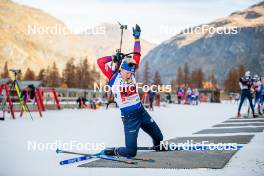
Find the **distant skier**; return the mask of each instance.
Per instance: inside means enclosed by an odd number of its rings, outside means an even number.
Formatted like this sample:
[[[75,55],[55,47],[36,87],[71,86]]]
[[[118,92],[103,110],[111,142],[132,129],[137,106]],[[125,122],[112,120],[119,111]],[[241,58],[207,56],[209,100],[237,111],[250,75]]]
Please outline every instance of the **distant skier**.
[[[260,80],[262,84],[263,88],[261,94],[261,98],[262,102],[261,102],[263,114],[264,112],[264,86],[262,82],[262,81],[260,76]]]
[[[194,93],[195,99],[194,97],[195,105],[198,105],[199,101],[199,91],[197,87],[195,90],[194,88]]]
[[[169,93],[167,93],[166,97],[166,101],[169,105],[170,104],[172,103],[171,94]]]
[[[114,100],[114,97],[112,91],[110,91],[110,93],[108,97],[106,105],[106,108],[107,110],[110,104],[114,103],[116,108],[118,108],[117,102]]]
[[[136,82],[134,74],[137,67],[138,67],[140,60],[140,50],[141,52],[139,36],[141,32],[140,28],[137,24],[133,30],[133,36],[135,37],[134,50],[133,58],[125,59],[118,53],[114,56],[109,56],[103,57],[98,59],[97,62],[101,70],[106,77],[110,80],[109,84],[111,87],[116,101],[121,111],[121,117],[123,122],[125,135],[125,141],[126,147],[112,148],[106,148],[102,153],[106,155],[118,155],[128,157],[134,157],[137,152],[137,139],[140,128],[148,134],[152,138],[154,146],[158,146],[163,139],[163,136],[159,127],[144,108],[140,101],[140,97],[137,91],[136,86]],[[114,71],[106,64],[113,61],[118,62],[122,61],[120,70]]]
[[[188,87],[186,93],[186,103],[184,104],[191,104],[191,101],[192,91],[190,87]]]
[[[176,95],[177,93],[178,104],[181,104],[182,98],[184,94],[184,92],[182,88],[180,86],[177,90]]]
[[[26,102],[30,101],[34,101],[33,100],[35,96],[35,89],[36,89],[34,85],[32,84],[31,84],[27,86],[27,89],[22,91],[21,96],[21,97],[24,102],[28,101]]]
[[[192,89],[191,94],[191,105],[195,105],[195,89]]]
[[[76,101],[78,105],[79,110],[80,109],[83,108],[87,108],[86,101],[87,103],[87,99],[84,97],[78,97],[78,99]]]
[[[258,75],[254,75],[253,81],[254,79],[253,87],[255,92],[254,105],[254,109],[257,104],[258,108],[258,112],[260,116],[262,114],[261,111],[261,106],[263,103],[263,99],[262,95],[263,89],[263,85],[259,76]]]
[[[89,101],[89,102],[91,109],[96,110],[96,103],[97,101],[96,96],[94,93],[92,97]]]
[[[249,101],[250,107],[252,111],[253,116],[255,119],[256,115],[255,114],[253,105],[252,100],[252,95],[251,90],[253,83],[253,81],[250,74],[250,71],[246,71],[245,74],[245,76],[240,78],[239,83],[241,91],[240,103],[239,104],[238,110],[237,117],[240,117],[241,116],[240,111],[243,103],[246,97]]]
[[[156,95],[154,91],[149,90],[148,92],[149,100],[150,106],[149,104],[149,109],[150,111],[154,111],[153,104],[155,98],[155,94]]]
[[[82,107],[82,99],[83,98],[79,97],[78,98],[76,101],[77,105],[78,103],[78,108],[81,109]]]

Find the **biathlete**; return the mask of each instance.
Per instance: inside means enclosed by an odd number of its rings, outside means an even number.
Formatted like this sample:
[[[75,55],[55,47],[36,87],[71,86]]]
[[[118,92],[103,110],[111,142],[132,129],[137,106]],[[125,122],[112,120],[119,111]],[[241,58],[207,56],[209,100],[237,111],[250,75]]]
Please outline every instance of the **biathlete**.
[[[145,109],[140,101],[140,97],[137,91],[136,87],[135,72],[138,67],[140,60],[140,54],[141,50],[140,43],[140,39],[139,39],[141,31],[140,27],[136,24],[135,29],[133,26],[133,35],[135,39],[134,46],[133,58],[128,59],[122,57],[123,55],[117,52],[117,54],[113,56],[106,56],[98,59],[97,62],[100,68],[103,73],[109,80],[109,84],[114,95],[115,100],[117,103],[121,111],[121,116],[123,123],[124,127],[125,139],[125,147],[111,148],[107,148],[101,152],[102,154],[109,155],[114,155],[128,157],[134,157],[137,153],[137,139],[140,128],[152,138],[154,146],[159,146],[161,141],[163,140],[163,136],[161,130]],[[119,69],[113,71],[106,63],[113,62],[122,62]]]
[[[241,91],[240,103],[239,104],[237,116],[239,118],[241,116],[240,111],[242,106],[245,99],[246,98],[248,99],[250,107],[252,111],[253,117],[255,118],[258,116],[255,114],[254,107],[252,101],[252,95],[251,90],[253,83],[253,81],[250,74],[250,71],[246,71],[244,76],[239,79],[239,83]]]
[[[254,75],[253,82],[253,87],[255,92],[254,105],[253,105],[255,109],[256,104],[258,107],[258,111],[259,115],[262,115],[261,110],[262,105],[263,107],[263,95],[262,97],[263,89],[263,85],[261,81],[261,79],[258,75]]]

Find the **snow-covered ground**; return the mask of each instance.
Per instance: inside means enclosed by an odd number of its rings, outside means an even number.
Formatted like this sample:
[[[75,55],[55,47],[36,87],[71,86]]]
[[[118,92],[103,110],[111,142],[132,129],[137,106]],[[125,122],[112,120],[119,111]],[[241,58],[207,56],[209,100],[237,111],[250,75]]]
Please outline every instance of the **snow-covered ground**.
[[[0,121],[0,176],[43,175],[92,175],[158,175],[224,175],[246,175],[264,175],[264,133],[260,133],[255,136],[252,141],[248,144],[233,157],[225,168],[220,170],[204,169],[173,170],[167,169],[121,169],[99,168],[81,168],[75,167],[81,163],[65,166],[61,166],[57,163],[63,159],[69,158],[75,156],[62,154],[56,155],[54,149],[57,147],[51,146],[46,150],[42,148],[44,144],[57,142],[60,143],[87,144],[88,147],[92,148],[94,144],[109,146],[120,146],[124,145],[124,139],[122,122],[120,118],[120,114],[118,109],[110,108],[108,111],[103,108],[98,110],[71,110],[67,109],[59,111],[48,111],[44,113],[44,118],[39,118],[37,113],[33,113],[34,121],[31,121],[29,117],[13,120]],[[208,104],[204,103],[198,106],[174,105],[167,105],[167,107],[156,108],[154,112],[150,112],[151,115],[159,125],[166,140],[177,136],[189,136],[196,131],[210,127],[236,115],[237,105],[228,103],[216,104]],[[140,146],[151,146],[151,139],[141,131],[139,135],[138,142]],[[40,150],[34,152],[30,144],[35,144],[39,144]],[[88,151],[92,153],[97,151]],[[72,149],[76,151],[76,147]],[[245,106],[242,112],[245,111]]]

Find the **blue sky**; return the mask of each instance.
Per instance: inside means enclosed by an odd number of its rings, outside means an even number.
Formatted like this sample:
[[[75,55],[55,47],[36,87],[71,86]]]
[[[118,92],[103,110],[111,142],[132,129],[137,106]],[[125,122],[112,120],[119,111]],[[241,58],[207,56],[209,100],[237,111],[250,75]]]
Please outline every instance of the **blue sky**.
[[[159,43],[168,39],[179,32],[179,31],[189,27],[212,21],[212,20],[226,16],[235,11],[244,9],[256,3],[261,2],[258,0],[174,0],[135,0],[131,1],[125,0],[56,0],[58,1],[50,0],[13,0],[16,2],[41,9],[61,20],[70,28],[75,32],[78,33],[88,28],[97,26],[104,22],[111,23],[115,23],[119,21],[126,24],[130,27],[136,23],[140,25],[142,29],[142,37],[147,40],[155,43]],[[170,29],[168,31],[163,29]]]

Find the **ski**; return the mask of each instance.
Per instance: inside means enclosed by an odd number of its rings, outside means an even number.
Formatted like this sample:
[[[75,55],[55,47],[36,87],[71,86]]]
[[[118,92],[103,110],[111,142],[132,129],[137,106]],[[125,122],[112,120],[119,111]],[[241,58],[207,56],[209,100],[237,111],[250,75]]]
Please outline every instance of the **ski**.
[[[146,162],[151,162],[151,163],[155,162],[155,160],[150,158],[140,157],[118,157],[120,158],[124,158],[128,159],[141,161]]]
[[[102,155],[98,155],[93,157],[96,158],[107,160],[118,162],[128,164],[137,164],[137,162],[130,160],[123,160],[117,157],[111,156]]]
[[[84,156],[69,159],[61,161],[60,164],[61,165],[69,164],[82,161],[87,160],[94,158],[100,158],[98,159],[108,160],[112,161],[119,162],[127,164],[137,164],[137,162],[132,159],[126,158],[126,160],[123,160],[122,158],[111,156],[102,155],[101,153],[93,154],[87,154],[75,152],[68,151],[56,149],[56,153],[62,153],[73,154],[82,155]]]
[[[128,164],[137,164],[136,160],[137,161],[151,162],[155,162],[156,161],[150,158],[138,157],[128,157],[114,156],[110,156],[102,155],[101,153],[91,154],[62,150],[57,149],[56,152],[57,153],[62,153],[71,154],[82,155],[82,156],[64,160],[60,162],[60,165],[71,164],[73,163],[91,159],[96,158],[113,161],[120,162]],[[218,149],[220,148],[214,147],[212,144],[211,146],[207,145],[201,146],[195,146],[193,145],[189,146],[185,146],[177,147],[173,149],[166,150],[157,150],[161,152],[172,151],[176,151],[189,150],[193,151],[210,150],[223,150],[223,148]],[[151,147],[137,147],[138,150],[156,150],[157,148],[159,149],[159,146],[153,146]],[[227,145],[224,147],[228,147],[233,150],[237,150],[243,147],[244,146],[238,145]]]
[[[64,160],[59,162],[60,165],[63,165],[70,164],[83,161],[88,160],[95,158],[106,160],[118,162],[128,164],[137,164],[137,162],[130,160],[123,160],[117,157],[102,155],[94,155],[88,156],[90,155],[84,155],[84,156],[68,159]]]
[[[72,164],[73,163],[80,162],[85,160],[89,160],[95,157],[85,155],[83,156],[82,156],[74,158],[68,159],[61,161],[60,160],[60,165]],[[122,159],[133,160],[147,162],[151,162],[151,163],[155,162],[155,160],[148,158],[133,157],[133,158],[117,157],[114,156],[110,158]]]
[[[59,164],[62,165],[70,164],[83,161],[88,160],[93,158],[90,156],[80,156],[82,157],[78,157],[64,160],[60,161]]]
[[[96,154],[92,154],[82,153],[69,151],[61,150],[57,149],[56,152],[57,153],[61,153],[74,154],[86,156],[96,156],[100,155],[100,152]],[[115,156],[115,157],[123,159],[122,158],[126,159],[135,160],[137,160],[150,162],[154,162],[154,160],[150,158],[138,157],[129,157]]]
[[[207,145],[201,146],[192,145],[188,146],[184,146],[176,147],[172,149],[171,150],[168,146],[168,150],[166,149],[160,150],[160,146],[144,147],[137,147],[137,150],[153,150],[161,152],[172,151],[190,150],[212,150],[212,149],[213,148],[213,150],[222,150],[224,150],[220,148],[220,149],[216,147],[214,148],[212,147],[215,147],[212,145]],[[223,145],[219,147],[228,147],[233,150],[239,149],[243,147],[242,145]]]

